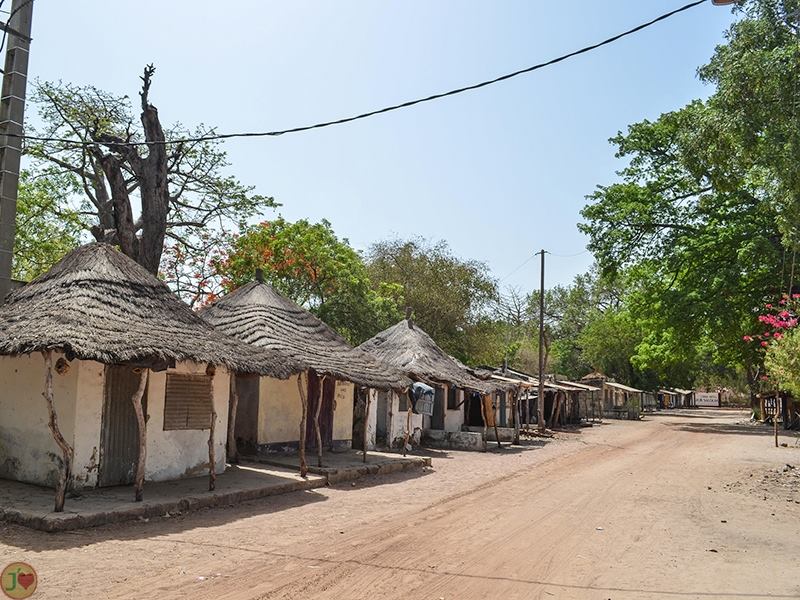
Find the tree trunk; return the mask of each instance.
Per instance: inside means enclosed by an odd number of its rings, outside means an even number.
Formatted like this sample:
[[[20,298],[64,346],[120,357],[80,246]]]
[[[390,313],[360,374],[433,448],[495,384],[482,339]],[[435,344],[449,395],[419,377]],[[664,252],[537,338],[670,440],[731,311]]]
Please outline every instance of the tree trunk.
[[[498,425],[497,423],[498,419],[498,415],[499,395],[495,393],[494,396],[495,399],[492,403],[494,430],[498,447],[499,448],[503,448],[499,438]]]
[[[299,452],[300,474],[303,478],[307,477],[308,469],[306,462],[305,452],[307,415],[308,407],[305,387],[303,383],[304,375],[307,382],[308,378],[306,372],[299,374],[297,379],[299,392],[301,400],[301,412],[300,431]]]
[[[143,490],[145,474],[146,456],[146,420],[143,410],[142,401],[149,375],[149,369],[141,369],[139,385],[132,398],[132,402],[137,422],[138,436],[138,453],[134,485],[135,495],[135,501],[140,502],[143,498]]]
[[[239,464],[238,446],[235,437],[235,429],[239,398],[235,375],[232,371],[230,374],[229,413],[227,440],[227,458],[233,464]]]
[[[320,426],[319,422],[321,407],[323,400],[323,392],[325,381],[328,376],[319,377],[319,389],[317,403],[315,408],[314,421],[314,427],[316,440],[316,444],[318,463],[318,467],[323,467],[323,462],[322,458],[323,454],[322,440]]]
[[[412,391],[407,392],[408,397],[407,404],[408,402],[406,429],[403,446],[403,456],[405,457],[407,453],[407,449],[409,444],[409,440],[411,433],[412,412],[413,406]]]
[[[211,416],[211,420],[208,443],[209,465],[209,491],[214,491],[216,483],[216,475],[215,468],[216,464],[215,447],[215,434],[217,415],[214,405],[214,400],[212,396]]]
[[[365,392],[365,407],[364,414],[363,437],[363,462],[366,463],[367,461],[368,439],[368,422],[369,416],[370,398],[371,394],[368,388]]]
[[[71,469],[74,458],[74,450],[64,438],[58,426],[53,394],[53,377],[52,352],[48,350],[43,353],[46,370],[45,377],[45,390],[43,394],[46,402],[49,416],[48,423],[51,433],[62,454],[62,464],[59,470],[59,478],[57,483],[55,497],[54,512],[63,512],[66,492],[71,474]]]
[[[167,147],[164,143],[165,137],[158,115],[157,109],[149,103],[148,96],[151,78],[155,70],[150,64],[144,71],[142,78],[143,85],[140,93],[142,110],[141,119],[146,141],[155,143],[148,144],[148,154],[142,161],[142,171],[139,178],[142,209],[142,230],[139,263],[151,273],[157,274],[163,249],[167,223],[167,216],[169,208],[168,165]]]
[[[483,440],[484,452],[488,451],[488,447],[487,436],[488,429],[486,411],[486,395],[481,395],[480,403],[482,420],[483,420]]]

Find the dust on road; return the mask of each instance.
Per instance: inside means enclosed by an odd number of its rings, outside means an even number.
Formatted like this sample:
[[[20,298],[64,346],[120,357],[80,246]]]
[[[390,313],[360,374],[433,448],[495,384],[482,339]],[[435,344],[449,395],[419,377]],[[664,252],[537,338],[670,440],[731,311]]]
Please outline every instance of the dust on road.
[[[434,468],[422,474],[399,474],[321,490],[290,494],[244,505],[144,523],[49,535],[16,527],[0,527],[0,561],[25,560],[39,569],[41,598],[140,598],[144,597],[241,600],[293,598],[428,598],[435,599],[524,598],[800,598],[800,509],[776,479],[774,492],[764,499],[763,488],[788,465],[800,464],[800,449],[792,439],[786,448],[773,448],[769,430],[740,425],[742,413],[707,410],[649,417],[643,422],[614,422],[500,453],[434,452]]]

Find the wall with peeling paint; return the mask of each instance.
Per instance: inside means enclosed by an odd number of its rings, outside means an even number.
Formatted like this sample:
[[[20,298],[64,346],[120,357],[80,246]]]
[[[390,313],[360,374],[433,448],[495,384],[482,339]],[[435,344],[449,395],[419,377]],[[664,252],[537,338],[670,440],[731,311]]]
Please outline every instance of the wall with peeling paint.
[[[166,379],[167,373],[206,373],[206,365],[186,362],[176,364],[176,368],[161,372],[151,372],[147,390],[147,443],[146,480],[161,481],[208,474],[208,449],[209,429],[199,430],[172,430],[164,431],[164,412]],[[228,371],[222,367],[216,367],[212,387],[214,406],[217,416],[214,439],[216,472],[221,474],[225,469],[225,449],[227,434],[229,391],[230,384]]]
[[[284,380],[267,377],[262,377],[260,383],[260,389],[258,419],[258,444],[263,445],[269,445],[285,443],[297,443],[299,439],[300,424],[302,412],[302,407],[297,375]],[[305,377],[303,383],[305,392]]]
[[[354,384],[349,382],[337,381],[335,388],[335,393],[334,397],[335,401],[333,419],[333,439],[335,442],[352,441],[353,414],[354,402]],[[337,445],[341,448],[341,443]]]
[[[389,426],[389,438],[391,447],[402,447],[407,425],[407,411],[400,411],[399,405],[400,399],[399,395],[393,392],[391,395]],[[418,444],[420,439],[420,435],[423,428],[423,415],[412,413],[410,430],[411,434],[412,442]]]
[[[43,395],[45,376],[44,359],[39,353],[28,356],[10,357],[0,355],[0,477],[52,487],[57,480],[61,454],[48,427],[48,413]],[[64,374],[53,373],[54,401],[59,427],[65,439],[74,448],[72,487],[78,488],[97,486],[99,464],[104,393],[104,365],[96,362],[73,360]],[[147,409],[147,449],[146,480],[167,480],[208,473],[208,430],[182,431],[163,431],[164,396],[167,371],[149,374]],[[217,415],[215,434],[216,472],[221,473],[225,468],[225,445],[227,430],[229,375],[225,369],[217,368],[213,383],[214,404]],[[180,363],[171,372],[205,372],[206,364]],[[62,355],[53,353],[54,364]]]
[[[45,387],[45,372],[44,359],[40,353],[25,356],[0,356],[0,477],[54,487],[58,477],[58,470],[61,460],[61,452],[53,439],[48,424],[48,412],[43,394]],[[54,372],[53,379],[54,403],[59,427],[64,437],[70,444],[74,443],[75,410],[78,385],[78,369],[73,367],[62,376]],[[53,353],[53,364],[61,355]]]

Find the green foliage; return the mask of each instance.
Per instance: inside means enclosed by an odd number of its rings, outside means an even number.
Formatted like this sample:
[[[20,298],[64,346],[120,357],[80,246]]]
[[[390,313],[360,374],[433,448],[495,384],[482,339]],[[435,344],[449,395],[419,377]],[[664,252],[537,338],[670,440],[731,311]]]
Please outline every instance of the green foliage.
[[[582,227],[604,273],[613,276],[624,272],[633,286],[628,303],[643,333],[632,359],[637,367],[654,369],[661,377],[688,383],[703,375],[698,368],[745,372],[753,391],[761,368],[759,355],[742,342],[742,336],[752,332],[756,323],[756,310],[765,298],[778,296],[788,283],[787,251],[796,247],[794,230],[800,181],[796,157],[800,148],[800,132],[797,109],[800,102],[800,47],[797,40],[796,17],[785,17],[799,6],[796,1],[752,0],[741,5],[743,18],[730,28],[727,44],[719,46],[709,64],[699,70],[702,78],[717,87],[707,102],[695,101],[683,108],[633,125],[612,139],[627,166],[619,172],[620,182],[598,188],[583,212],[586,222]]]
[[[25,125],[32,135],[71,141],[27,141],[24,153],[31,159],[31,171],[36,179],[53,179],[48,185],[57,190],[67,180],[78,184],[69,191],[80,196],[83,229],[98,241],[118,243],[120,224],[116,221],[110,183],[102,165],[111,153],[121,164],[132,212],[141,207],[142,167],[146,152],[104,147],[103,141],[109,139],[143,141],[144,135],[138,112],[127,95],[117,95],[92,86],[82,86],[61,82],[34,81],[30,100],[40,116],[35,126]],[[227,155],[219,141],[205,140],[186,144],[166,143],[167,160],[165,165],[169,200],[167,209],[165,251],[161,258],[160,275],[181,296],[191,304],[202,298],[206,283],[212,278],[209,260],[225,239],[225,233],[277,204],[272,198],[256,194],[254,188],[242,183],[228,172],[229,165]],[[191,129],[177,123],[163,127],[166,139],[202,137],[214,129],[200,125]],[[134,235],[141,238],[144,218],[133,213]],[[72,225],[58,211],[53,218],[67,229]]]
[[[402,289],[402,305],[412,307],[416,321],[426,330],[441,347],[461,360],[472,363],[478,347],[485,353],[483,344],[498,344],[493,338],[498,326],[490,324],[489,312],[498,298],[497,284],[489,275],[485,264],[475,261],[465,261],[454,256],[444,241],[434,244],[418,238],[410,240],[389,240],[373,244],[367,255],[367,266],[371,281],[399,285]],[[484,362],[496,362],[499,353],[496,349],[479,357]]]
[[[252,280],[256,269],[262,269],[266,280],[279,291],[300,305],[309,309],[354,344],[358,344],[400,319],[398,304],[402,295],[402,287],[384,282],[372,283],[360,255],[349,245],[348,240],[337,238],[328,220],[313,224],[304,219],[293,223],[280,218],[244,228],[238,236],[233,237],[220,256],[212,260],[215,271],[221,278],[221,286],[226,292]]]
[[[23,171],[20,178],[16,219],[16,232],[12,278],[23,281],[29,281],[45,272],[69,251],[80,245],[82,233],[85,227],[80,214],[69,203],[67,199],[77,191],[77,181],[69,176],[34,177],[28,171]]]
[[[793,329],[782,338],[772,343],[766,355],[765,364],[769,374],[770,381],[781,389],[787,390],[795,397],[800,397],[800,331]]]

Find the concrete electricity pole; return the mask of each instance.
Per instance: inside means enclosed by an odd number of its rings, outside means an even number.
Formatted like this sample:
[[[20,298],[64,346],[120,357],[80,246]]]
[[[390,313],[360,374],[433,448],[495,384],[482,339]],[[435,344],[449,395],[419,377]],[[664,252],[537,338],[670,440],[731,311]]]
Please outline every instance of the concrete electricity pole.
[[[2,95],[0,99],[0,305],[4,302],[5,297],[12,287],[11,275],[15,234],[15,224],[22,141],[24,114],[33,6],[33,0],[12,0],[9,22],[0,26],[5,32],[7,46],[2,83]]]
[[[538,430],[543,433],[545,429],[544,412],[544,370],[545,366],[544,359],[544,296],[545,250],[543,249],[538,253],[541,255],[540,278],[540,290],[539,307],[540,311],[539,320],[539,357],[538,380],[537,415]]]

